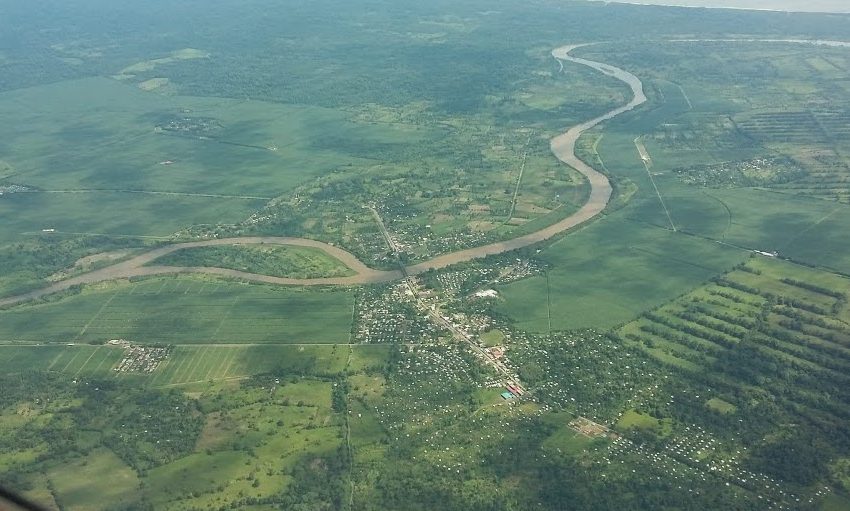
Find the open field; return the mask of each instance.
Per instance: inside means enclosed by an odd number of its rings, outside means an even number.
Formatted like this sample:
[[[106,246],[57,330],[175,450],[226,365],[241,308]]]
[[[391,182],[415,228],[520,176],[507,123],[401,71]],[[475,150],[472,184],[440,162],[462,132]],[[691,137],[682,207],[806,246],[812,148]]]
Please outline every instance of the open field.
[[[264,201],[259,199],[215,198],[199,196],[179,196],[157,195],[103,191],[94,191],[81,193],[48,193],[32,192],[8,194],[0,198],[0,213],[5,220],[0,228],[0,243],[8,243],[36,237],[45,229],[55,229],[55,236],[78,236],[82,234],[99,234],[120,236],[141,237],[149,236],[166,238],[187,225],[213,223],[218,221],[233,222],[241,220],[263,205]],[[126,215],[102,215],[103,211],[127,211]]]
[[[244,347],[232,346],[205,346],[201,347],[187,346],[177,346],[162,365],[149,377],[148,384],[154,386],[169,385],[232,379],[267,372],[279,371],[283,374],[338,374],[345,368],[348,355],[348,347],[324,346],[301,346],[269,345]]]
[[[624,221],[620,211],[554,244],[538,255],[551,266],[547,276],[537,276],[501,287],[504,300],[496,309],[514,320],[518,329],[548,332],[550,320],[552,330],[560,330],[593,327],[611,327],[629,319],[643,310],[671,299],[741,261],[746,255],[741,250],[647,225]]]
[[[81,294],[71,296],[56,302],[21,307],[0,313],[0,338],[7,340],[24,340],[44,342],[76,342],[103,341],[120,338],[142,343],[348,343],[353,303],[353,294],[346,291],[316,292],[233,283],[219,280],[179,277],[175,278],[157,278],[130,283],[114,283],[85,289]]]
[[[152,373],[115,371],[126,352],[124,348],[116,346],[94,346],[78,344],[72,346],[50,345],[0,345],[0,374],[13,374],[23,370],[59,372],[71,377],[93,379],[128,379],[150,387],[166,387],[244,379],[257,374],[274,372],[283,375],[338,375],[346,369],[349,356],[351,369],[357,373],[383,370],[388,350],[388,346],[360,345],[355,346],[270,344],[262,345],[178,345],[171,348],[167,356]]]
[[[48,473],[48,477],[55,489],[57,502],[70,508],[84,510],[101,510],[133,500],[137,497],[139,488],[139,479],[136,473],[111,451],[107,450],[92,451],[85,459],[56,468]]]

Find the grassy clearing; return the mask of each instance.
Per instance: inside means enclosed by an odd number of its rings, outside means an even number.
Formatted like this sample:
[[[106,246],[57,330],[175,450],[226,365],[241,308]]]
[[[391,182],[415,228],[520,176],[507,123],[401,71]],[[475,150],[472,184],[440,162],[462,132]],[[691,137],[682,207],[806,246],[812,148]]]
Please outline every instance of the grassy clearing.
[[[497,329],[493,329],[483,333],[480,336],[480,340],[487,346],[496,346],[501,344],[505,339],[504,333]]]
[[[138,494],[140,481],[136,473],[111,451],[104,449],[91,452],[84,458],[58,467],[48,472],[48,476],[56,491],[57,501],[67,508],[88,511],[111,509],[115,506],[134,500]]]
[[[386,364],[390,351],[392,347],[388,345],[367,345],[352,346],[350,368],[351,370],[358,373],[363,372],[371,373],[376,372],[381,372]]]
[[[641,429],[658,429],[661,425],[661,421],[653,416],[633,410],[628,410],[622,415],[617,424],[617,428],[621,430],[627,430],[632,428]]]
[[[555,453],[565,456],[573,456],[577,455],[593,445],[595,441],[565,425],[562,425],[543,442],[542,447],[546,452]]]
[[[722,414],[729,414],[733,413],[737,410],[736,406],[722,399],[716,397],[711,399],[706,402],[706,406],[712,410],[716,411]]]
[[[117,283],[88,287],[80,294],[45,304],[20,306],[0,313],[0,340],[30,340],[46,342],[87,342],[122,338],[141,343],[332,343],[348,342],[354,294],[347,291],[308,291],[242,284],[206,279],[184,278],[157,278],[133,283]]]
[[[386,438],[387,434],[384,428],[375,416],[375,412],[366,407],[363,402],[359,400],[352,401],[351,413],[349,416],[349,422],[351,429],[351,439],[354,447],[357,449],[363,448],[367,450],[369,447],[379,443]]]
[[[353,275],[354,271],[348,268],[341,262],[319,249],[308,247],[265,245],[235,245],[228,247],[201,247],[182,249],[162,257],[152,262],[151,265],[184,266],[205,266],[226,268],[279,277],[304,278],[336,277]]]

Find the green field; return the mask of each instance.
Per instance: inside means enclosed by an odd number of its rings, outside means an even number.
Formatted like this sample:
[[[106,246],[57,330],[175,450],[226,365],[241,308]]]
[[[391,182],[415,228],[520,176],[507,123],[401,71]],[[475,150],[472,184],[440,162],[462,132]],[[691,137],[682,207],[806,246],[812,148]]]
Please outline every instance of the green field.
[[[620,419],[617,424],[617,428],[621,430],[627,430],[632,428],[641,429],[658,429],[661,425],[659,420],[647,414],[641,413],[635,410],[627,410]]]
[[[310,278],[348,276],[355,273],[341,262],[319,249],[308,247],[264,245],[262,246],[236,245],[229,247],[201,247],[182,249],[157,259],[151,263],[155,265],[220,267],[273,276],[305,279]]]
[[[119,283],[88,288],[80,294],[45,304],[20,306],[0,313],[0,339],[51,342],[74,342],[103,341],[120,338],[142,343],[348,343],[354,295],[347,291],[310,291],[231,283],[222,280],[181,278],[151,279],[133,283]]]
[[[780,252],[783,256],[847,273],[850,269],[842,237],[831,236],[828,243],[821,242],[831,233],[846,230],[850,211],[848,201],[845,123],[841,120],[847,115],[846,84],[837,84],[835,71],[847,62],[846,52],[804,44],[703,42],[656,44],[631,49],[594,47],[589,56],[613,60],[642,76],[655,104],[650,110],[614,120],[606,129],[596,149],[608,170],[637,184],[640,190],[630,206],[628,217],[634,221],[652,224],[752,249]],[[638,136],[644,142],[651,159],[647,169],[641,161],[634,140]],[[734,170],[745,167],[756,180],[741,183],[730,179]],[[787,178],[775,177],[775,160],[794,170]],[[710,169],[703,181],[689,182],[681,177]],[[737,78],[708,71],[721,68],[735,71]],[[653,65],[665,61],[667,68]]]
[[[136,473],[111,451],[107,450],[92,451],[86,458],[57,468],[48,472],[48,477],[55,489],[57,502],[74,509],[89,510],[100,510],[125,503],[136,498],[139,488],[139,479]]]
[[[244,347],[232,346],[225,347],[213,346],[196,347],[192,346],[177,346],[169,357],[150,377],[148,383],[153,386],[180,384],[242,378],[250,375],[280,370],[284,374],[337,374],[345,368],[348,350],[342,347],[322,346],[301,346],[269,345]]]
[[[167,358],[151,373],[121,373],[113,370],[126,354],[124,348],[113,346],[93,346],[82,344],[68,346],[54,345],[0,345],[0,374],[13,374],[24,368],[28,370],[57,372],[74,377],[116,379],[128,378],[156,387],[243,379],[252,375],[269,372],[297,375],[313,374],[334,375],[344,371],[349,355],[349,347],[326,345],[229,345],[225,346],[213,345],[198,346],[180,345],[173,347]],[[351,346],[351,367],[354,372],[381,370],[386,358],[387,346]]]
[[[480,339],[486,346],[496,346],[501,344],[505,339],[504,333],[497,329],[493,329],[488,331],[481,334]]]
[[[677,296],[741,261],[746,256],[741,250],[656,227],[624,221],[620,211],[555,243],[538,255],[551,267],[547,276],[537,276],[501,287],[504,302],[498,304],[496,310],[515,320],[516,328],[538,332],[551,330],[561,330],[592,327],[607,328],[621,323],[645,310]]]

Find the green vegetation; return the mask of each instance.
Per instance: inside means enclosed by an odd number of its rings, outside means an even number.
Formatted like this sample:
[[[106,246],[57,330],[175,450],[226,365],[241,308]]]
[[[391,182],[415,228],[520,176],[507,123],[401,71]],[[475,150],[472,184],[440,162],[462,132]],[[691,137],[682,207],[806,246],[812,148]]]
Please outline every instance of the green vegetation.
[[[669,300],[741,261],[745,256],[741,250],[658,228],[625,221],[623,212],[619,211],[553,244],[538,255],[550,268],[546,275],[529,278],[500,287],[505,301],[496,306],[496,310],[512,319],[517,328],[537,332],[595,327],[605,328],[617,325],[633,317],[641,311]]]
[[[840,120],[847,105],[846,90],[834,86],[836,68],[819,65],[829,61],[840,67],[847,60],[846,50],[809,44],[770,42],[672,42],[660,44],[639,43],[629,49],[604,45],[580,50],[592,58],[606,58],[641,75],[655,104],[654,110],[613,121],[596,147],[607,168],[637,184],[639,191],[626,215],[630,219],[756,250],[773,251],[805,263],[850,273],[843,238],[822,243],[828,233],[848,228],[846,141]],[[637,136],[651,158],[646,166],[639,160],[635,140]]]
[[[4,245],[0,244],[0,296],[13,295],[25,292],[45,285],[53,278],[72,274],[83,269],[79,262],[87,258],[101,258],[100,262],[95,261],[87,267],[92,268],[99,264],[108,263],[102,255],[120,252],[128,252],[145,245],[142,240],[133,238],[112,238],[104,236],[86,236],[78,238],[71,238],[48,236],[32,237],[19,243]]]
[[[660,427],[660,421],[650,415],[641,413],[634,410],[629,410],[623,414],[623,415],[618,422],[617,426],[619,429],[626,430],[633,428],[638,429],[655,429]]]
[[[589,196],[588,182],[552,157],[548,140],[568,127],[626,102],[624,84],[584,66],[552,60],[551,48],[574,42],[615,41],[576,49],[576,55],[620,66],[642,77],[650,103],[584,134],[577,153],[610,176],[617,193],[602,217],[552,242],[426,274],[420,279],[352,289],[276,287],[194,276],[142,278],[91,285],[0,311],[0,481],[56,509],[446,510],[487,511],[574,509],[845,509],[850,488],[850,380],[850,286],[850,214],[848,48],[722,39],[850,39],[846,17],[645,7],[583,2],[341,2],[135,2],[85,1],[32,6],[5,1],[0,29],[0,296],[15,295],[166,243],[249,235],[304,236],[341,246],[376,268],[398,265],[378,225],[385,224],[404,261],[421,261],[441,253],[531,232],[575,212]],[[340,263],[314,250],[273,246],[225,246],[177,251],[153,264],[220,267],[291,277],[350,275]],[[508,381],[431,313],[441,315],[484,347],[503,346],[506,371],[528,392],[503,400]],[[474,297],[483,289],[496,289],[495,297]]]
[[[740,427],[744,438],[763,438],[748,460],[748,467],[800,485],[811,484],[823,476],[828,461],[846,455],[850,446],[845,428],[847,412],[845,400],[837,390],[846,384],[846,369],[850,363],[849,334],[845,320],[848,286],[847,278],[760,256],[733,271],[663,307],[648,313],[619,330],[619,335],[627,344],[638,348],[661,363],[683,373],[684,377],[710,388],[718,397],[709,399],[707,408],[725,417],[747,417]],[[718,424],[728,424],[727,418]]]
[[[176,278],[157,278],[128,283],[113,283],[85,288],[81,293],[50,302],[21,306],[0,313],[0,339],[48,342],[100,342],[120,338],[142,343],[324,343],[331,344],[348,342],[352,317],[353,293],[346,291],[326,291],[304,290],[234,283],[213,279],[180,277]]]
[[[268,245],[255,246],[247,245],[236,245],[228,247],[201,247],[182,249],[157,259],[150,264],[173,266],[212,266],[274,276],[306,279],[311,278],[343,276],[353,275],[355,273],[339,261],[329,256],[323,250],[307,247]]]
[[[113,452],[106,449],[91,451],[85,459],[79,459],[67,464],[58,466],[46,474],[54,489],[56,502],[73,509],[101,509],[119,505],[133,499],[138,493],[139,481],[136,473]]]
[[[483,333],[480,337],[481,341],[487,346],[497,346],[503,343],[505,339],[505,335],[501,331],[497,329],[493,329]]]
[[[728,414],[733,413],[738,409],[735,406],[719,398],[715,397],[716,398],[712,398],[705,403],[707,407],[722,414]]]
[[[331,382],[306,377],[294,383],[280,381],[286,373],[281,370],[274,376],[257,377],[240,384],[208,385],[191,400],[176,392],[141,390],[116,382],[63,378],[44,373],[31,373],[27,376],[3,377],[4,407],[0,422],[7,431],[18,431],[4,440],[4,451],[17,454],[17,460],[1,468],[5,480],[13,480],[18,488],[25,489],[46,481],[55,505],[75,509],[107,509],[119,504],[140,507],[171,507],[266,503],[282,502],[281,490],[314,484],[311,478],[325,472],[327,478],[340,469],[341,418],[330,409]],[[343,489],[332,485],[323,490],[328,499],[339,501]],[[31,398],[34,389],[51,396],[49,400]],[[71,435],[61,433],[72,423],[76,426]],[[15,422],[28,425],[22,432],[14,429]],[[317,498],[294,492],[295,498]],[[135,413],[144,406],[144,415]]]
[[[236,379],[259,373],[278,371],[295,374],[334,375],[342,371],[346,364],[347,350],[333,346],[299,346],[277,345],[249,346],[201,346],[176,346],[170,356],[150,377],[149,384],[155,386],[167,386],[172,385]]]

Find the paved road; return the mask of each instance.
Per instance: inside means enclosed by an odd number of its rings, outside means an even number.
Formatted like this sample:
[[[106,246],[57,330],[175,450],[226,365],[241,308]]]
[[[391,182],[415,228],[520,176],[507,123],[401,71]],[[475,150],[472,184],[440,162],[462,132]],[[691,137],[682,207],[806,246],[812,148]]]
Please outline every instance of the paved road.
[[[335,246],[309,239],[281,237],[242,237],[173,244],[155,249],[120,263],[70,278],[22,295],[0,299],[0,307],[32,300],[69,289],[74,286],[133,277],[185,273],[197,273],[217,275],[262,283],[310,286],[322,285],[345,286],[393,281],[403,277],[402,271],[382,271],[369,268],[352,254]],[[415,275],[431,269],[440,269],[454,264],[522,248],[543,241],[590,220],[602,212],[611,198],[612,188],[608,179],[575,156],[575,144],[581,134],[603,122],[633,109],[646,101],[641,81],[631,73],[607,64],[570,56],[570,51],[584,45],[573,45],[554,49],[551,54],[562,64],[566,61],[581,64],[623,81],[631,88],[633,96],[629,102],[600,116],[577,125],[551,140],[550,147],[556,157],[585,176],[590,181],[591,191],[588,201],[572,215],[538,231],[512,239],[450,253],[406,268],[408,274]],[[144,266],[161,257],[179,249],[233,244],[276,244],[318,248],[341,261],[357,273],[353,276],[309,279],[284,278],[213,267]]]

